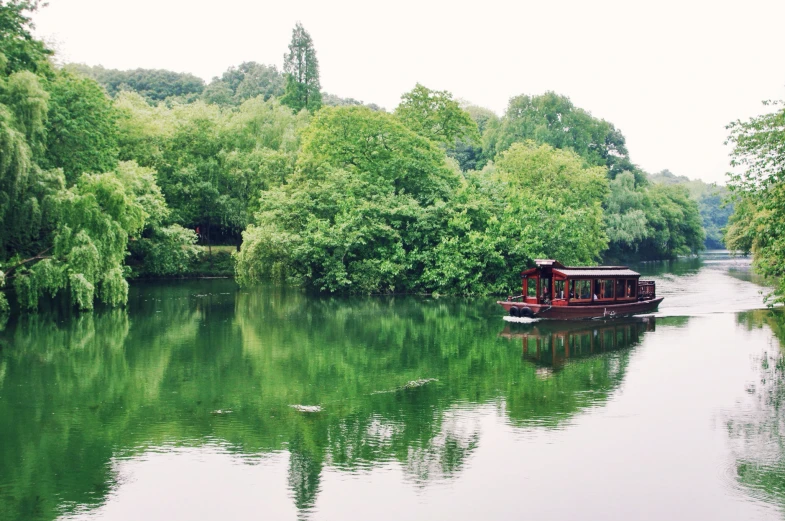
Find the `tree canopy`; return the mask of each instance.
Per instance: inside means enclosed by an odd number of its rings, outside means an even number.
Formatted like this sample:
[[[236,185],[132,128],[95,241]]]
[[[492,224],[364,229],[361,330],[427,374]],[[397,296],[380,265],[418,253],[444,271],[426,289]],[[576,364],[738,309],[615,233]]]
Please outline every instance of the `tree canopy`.
[[[418,83],[414,89],[402,95],[402,101],[396,109],[395,114],[406,126],[429,140],[448,146],[453,146],[459,139],[471,143],[479,142],[480,136],[476,124],[469,113],[462,109],[458,103],[452,99],[452,95],[446,91],[434,91],[427,88]]]
[[[509,148],[515,142],[521,142],[528,139],[547,144],[557,148],[570,148],[592,165],[607,167],[610,178],[623,171],[635,171],[629,157],[624,136],[609,122],[595,118],[588,112],[574,105],[567,97],[551,92],[536,96],[521,95],[512,98],[505,114],[498,125],[494,125],[484,136],[483,144],[486,155],[490,157]]]
[[[143,69],[127,70],[107,69],[99,65],[93,67],[82,64],[67,64],[64,69],[90,78],[102,85],[110,96],[114,97],[122,91],[130,91],[138,93],[151,103],[155,103],[174,97],[192,101],[204,91],[205,85],[203,80],[191,74],[158,69]]]

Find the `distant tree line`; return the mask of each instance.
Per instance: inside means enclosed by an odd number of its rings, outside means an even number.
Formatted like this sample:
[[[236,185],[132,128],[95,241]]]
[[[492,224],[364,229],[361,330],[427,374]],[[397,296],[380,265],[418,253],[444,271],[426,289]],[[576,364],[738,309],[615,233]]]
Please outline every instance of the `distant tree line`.
[[[393,113],[321,92],[318,61],[311,36],[297,24],[282,68],[249,62],[233,67],[207,85],[194,76],[163,71],[116,71],[84,66],[53,67],[49,49],[30,35],[33,2],[12,1],[0,5],[0,254],[1,307],[7,308],[5,294],[12,287],[21,308],[36,309],[41,298],[62,294],[81,309],[91,309],[95,300],[117,306],[127,301],[127,277],[182,275],[196,254],[195,243],[237,245],[237,278],[244,285],[268,279],[298,283],[318,291],[359,293],[428,292],[464,294],[507,293],[520,284],[516,274],[538,257],[553,257],[570,264],[596,263],[604,258],[669,258],[702,250],[705,236],[699,204],[682,185],[652,182],[630,159],[622,132],[556,93],[514,97],[502,118],[485,108],[460,105],[448,91],[435,91],[419,84],[404,95]]]

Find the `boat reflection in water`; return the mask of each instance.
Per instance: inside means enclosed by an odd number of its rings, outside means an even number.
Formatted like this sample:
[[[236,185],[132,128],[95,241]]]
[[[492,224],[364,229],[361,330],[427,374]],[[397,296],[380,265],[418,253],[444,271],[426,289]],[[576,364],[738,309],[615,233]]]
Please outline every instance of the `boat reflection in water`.
[[[638,345],[646,332],[655,330],[655,317],[642,318],[614,319],[599,321],[544,321],[531,324],[509,323],[498,335],[510,339],[522,339],[523,358],[543,368],[541,375],[547,375],[552,370],[560,370],[571,359],[588,357],[594,355],[625,349]]]

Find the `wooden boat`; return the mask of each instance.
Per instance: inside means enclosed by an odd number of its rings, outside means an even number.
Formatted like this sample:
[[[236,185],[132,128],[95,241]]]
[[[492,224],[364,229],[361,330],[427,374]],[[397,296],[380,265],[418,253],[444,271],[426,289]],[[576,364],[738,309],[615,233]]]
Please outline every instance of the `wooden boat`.
[[[522,295],[509,296],[506,301],[497,301],[511,316],[566,320],[577,319],[620,317],[655,311],[663,298],[656,298],[655,282],[640,280],[640,274],[624,266],[567,267],[554,260],[535,260],[536,267],[522,272]]]

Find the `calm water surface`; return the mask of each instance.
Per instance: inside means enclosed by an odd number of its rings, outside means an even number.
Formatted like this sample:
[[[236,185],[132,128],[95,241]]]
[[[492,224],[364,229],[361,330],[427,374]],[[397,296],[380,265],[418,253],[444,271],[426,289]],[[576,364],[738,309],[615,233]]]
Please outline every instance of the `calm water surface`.
[[[666,297],[658,315],[633,320],[520,324],[505,322],[493,299],[363,298],[320,298],[278,288],[240,290],[229,280],[134,285],[128,309],[69,316],[53,312],[11,319],[0,333],[0,520],[198,520],[231,519],[395,520],[406,519],[712,519],[781,519],[785,510],[785,409],[784,315],[781,311],[759,310],[765,285],[750,274],[748,261],[712,254],[699,259],[639,265],[635,268],[658,281],[658,292]]]

